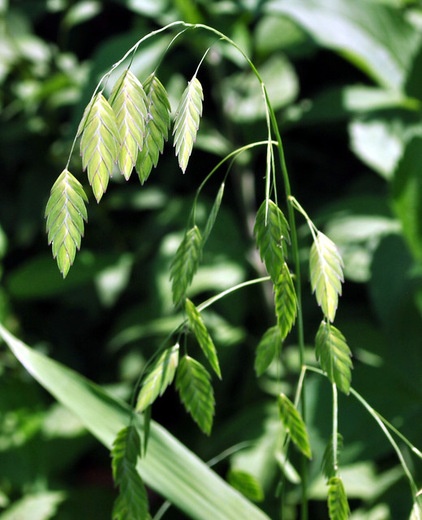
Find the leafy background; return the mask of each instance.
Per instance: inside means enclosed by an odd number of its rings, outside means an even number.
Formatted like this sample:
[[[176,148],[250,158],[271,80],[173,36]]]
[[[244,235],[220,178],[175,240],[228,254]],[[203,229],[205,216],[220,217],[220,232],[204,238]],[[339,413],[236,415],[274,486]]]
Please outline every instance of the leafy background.
[[[36,349],[66,364],[129,402],[144,365],[178,322],[172,303],[169,268],[186,224],[196,187],[226,152],[266,136],[261,92],[239,55],[198,30],[178,39],[159,66],[160,78],[169,91],[173,111],[207,46],[214,44],[199,74],[205,93],[203,117],[196,146],[185,175],[181,175],[170,144],[146,185],[114,179],[99,207],[90,196],[89,218],[82,249],[64,282],[48,249],[43,215],[50,188],[64,166],[76,128],[99,77],[140,37],[174,20],[207,23],[228,35],[246,51],[262,73],[280,124],[294,194],[319,227],[338,245],[344,258],[346,281],[336,320],[354,354],[353,386],[417,446],[422,446],[421,395],[422,280],[421,69],[422,7],[418,1],[394,0],[201,1],[113,0],[106,2],[58,0],[0,1],[1,21],[1,140],[2,188],[0,192],[0,322]],[[276,442],[277,418],[273,395],[292,392],[299,368],[293,333],[283,347],[283,363],[256,380],[253,367],[256,344],[272,322],[271,297],[255,285],[222,300],[203,315],[219,351],[223,380],[214,383],[217,415],[210,439],[198,431],[171,390],[153,406],[153,417],[206,461],[244,440],[257,443],[220,461],[214,469],[224,477],[232,469],[248,471],[262,484],[266,499],[259,505],[274,519],[281,514],[275,491],[279,466],[270,451]],[[67,410],[54,402],[23,370],[9,351],[2,347],[0,369],[0,503],[3,519],[13,518],[13,503],[38,514],[37,518],[109,518],[113,497],[109,455]],[[252,239],[253,221],[263,195],[265,150],[246,152],[230,171],[222,207],[189,296],[201,300],[234,284],[263,273]],[[340,427],[343,437],[341,472],[355,519],[407,518],[411,510],[410,492],[391,447],[356,401],[340,396]],[[321,472],[322,455],[330,430],[330,386],[319,377],[307,378],[308,419],[314,456],[310,472],[312,518],[326,518],[326,487]],[[170,39],[169,35],[150,40],[137,54],[131,70],[143,81],[159,61]],[[305,285],[304,304],[307,344],[312,345],[321,315]],[[223,178],[214,179],[201,194],[198,215],[204,222]],[[284,518],[295,518],[299,499],[297,488],[286,486]],[[299,231],[306,281],[310,238],[305,222]],[[70,168],[80,179],[80,158],[75,154]],[[156,510],[163,499],[151,492],[151,510]],[[422,475],[420,464],[412,468],[420,484]],[[167,517],[178,518],[179,513],[171,508]],[[309,363],[315,362],[310,345]]]

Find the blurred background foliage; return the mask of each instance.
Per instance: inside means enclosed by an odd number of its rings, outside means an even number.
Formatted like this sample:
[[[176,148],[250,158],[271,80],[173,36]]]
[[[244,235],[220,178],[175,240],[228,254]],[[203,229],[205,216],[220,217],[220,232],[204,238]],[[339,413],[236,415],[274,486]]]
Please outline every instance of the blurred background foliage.
[[[130,400],[146,361],[180,321],[171,304],[169,264],[183,234],[196,188],[217,161],[239,146],[266,138],[261,90],[238,53],[200,31],[190,31],[170,48],[159,67],[159,77],[168,90],[174,111],[177,100],[207,47],[213,46],[199,75],[205,91],[204,117],[187,173],[181,176],[170,144],[146,186],[114,179],[99,207],[91,196],[88,223],[81,251],[67,279],[63,282],[47,245],[43,215],[50,188],[65,164],[78,122],[100,76],[142,36],[174,20],[209,24],[231,37],[247,52],[264,77],[280,125],[294,194],[320,228],[337,243],[343,255],[347,280],[336,319],[354,354],[353,386],[417,446],[422,446],[422,176],[420,168],[422,156],[422,5],[413,0],[214,0],[12,0],[0,0],[1,165],[0,216],[0,322],[34,347]],[[0,519],[109,518],[113,496],[108,452],[99,446],[70,413],[54,402],[25,372],[5,348],[0,350]],[[254,286],[229,296],[203,314],[219,349],[224,381],[215,384],[217,410],[212,438],[205,438],[189,419],[171,390],[153,406],[153,416],[206,461],[242,440],[255,442],[214,466],[223,475],[233,468],[248,471],[262,484],[266,498],[261,505],[273,519],[281,515],[276,489],[281,468],[274,455],[278,429],[273,397],[278,391],[292,392],[299,369],[294,333],[285,342],[282,362],[257,381],[253,372],[254,350],[263,332],[273,323],[271,299],[262,287]],[[230,171],[223,206],[189,296],[199,302],[221,290],[262,273],[251,235],[255,212],[262,199],[266,152],[257,148],[242,155]],[[370,417],[350,398],[340,397],[340,430],[344,438],[341,472],[355,520],[408,518],[411,507],[411,495],[393,450]],[[330,387],[321,377],[307,377],[308,418],[314,454],[310,472],[311,518],[326,518],[326,488],[320,470],[322,454],[330,432]],[[171,37],[167,34],[149,40],[138,52],[131,69],[143,81],[163,56]],[[303,305],[310,364],[315,362],[311,346],[321,316],[305,282]],[[205,219],[223,177],[223,171],[210,182],[200,197],[199,216]],[[298,488],[286,486],[283,519],[296,518]],[[304,280],[309,280],[306,266],[310,236],[299,221]],[[77,152],[69,168],[86,185]],[[405,453],[420,485],[422,469]],[[162,500],[151,495],[153,511]],[[293,466],[286,480],[296,482]],[[177,518],[178,512],[170,510],[166,517]]]

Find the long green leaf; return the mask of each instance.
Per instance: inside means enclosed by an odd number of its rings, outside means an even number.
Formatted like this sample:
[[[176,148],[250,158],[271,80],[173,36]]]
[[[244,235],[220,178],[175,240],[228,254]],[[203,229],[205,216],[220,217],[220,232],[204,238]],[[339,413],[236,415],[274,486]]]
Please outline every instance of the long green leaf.
[[[258,377],[262,375],[270,365],[276,356],[281,353],[282,344],[281,331],[278,325],[268,328],[259,342],[256,350],[254,366],[256,374]]]
[[[211,433],[215,404],[213,390],[210,381],[210,375],[203,365],[189,356],[185,355],[180,361],[177,371],[176,380],[176,388],[185,407],[202,431],[208,435]]]
[[[186,292],[190,285],[197,270],[202,254],[202,247],[203,243],[201,233],[196,225],[186,231],[184,236],[177,250],[170,269],[170,278],[172,281],[172,287],[173,303],[178,306],[186,296]]]
[[[183,173],[185,173],[193,147],[199,127],[200,121],[202,114],[203,92],[201,83],[195,75],[188,84],[182,95],[176,114],[173,131],[175,151],[178,158],[179,165]]]
[[[292,276],[286,263],[284,263],[280,275],[274,288],[275,307],[278,325],[279,326],[282,342],[285,339],[291,330],[295,322],[297,314],[297,302],[295,288],[293,283]]]
[[[330,520],[347,520],[350,515],[350,511],[344,486],[341,478],[336,476],[331,478],[328,483],[328,502],[329,516]]]
[[[220,187],[215,200],[209,216],[207,221],[203,236],[203,243],[207,240],[212,230],[216,220],[221,204],[224,192],[225,184],[224,181]]]
[[[318,231],[311,248],[310,257],[310,276],[312,289],[315,293],[318,304],[320,305],[325,317],[332,323],[334,320],[338,305],[338,298],[342,290],[342,282],[344,281],[343,270],[343,262],[339,252],[335,244],[322,232]]]
[[[331,382],[336,384],[339,389],[347,394],[350,392],[352,361],[351,360],[351,352],[342,333],[335,327],[329,323],[322,321],[318,330],[315,341],[316,347],[316,358],[320,363],[321,367],[326,373]]]
[[[421,35],[406,19],[398,9],[365,0],[310,0],[272,0],[265,5],[266,12],[273,14],[277,13],[291,17],[307,31],[320,44],[338,52],[383,86],[395,92],[403,87],[411,69],[414,57],[421,40]]]
[[[119,133],[114,112],[102,93],[100,91],[93,99],[86,109],[86,113],[83,117],[84,124],[82,129],[82,133],[80,147],[83,169],[87,170],[88,178],[90,184],[97,202],[99,202],[106,190],[118,155]]]
[[[310,459],[312,456],[311,448],[308,435],[305,424],[299,412],[291,401],[283,394],[278,395],[278,402],[281,419],[293,442],[304,455]]]
[[[241,493],[254,502],[262,502],[264,499],[264,492],[262,487],[258,480],[251,474],[244,471],[239,470],[235,469],[230,469],[227,475],[227,480],[233,487],[241,492]]]
[[[273,201],[269,200],[262,203],[257,213],[254,229],[255,236],[260,255],[273,282],[277,283],[279,277],[287,254],[287,246],[290,242],[289,229],[287,221],[279,207]]]
[[[156,167],[159,157],[163,150],[164,144],[168,137],[168,133],[170,125],[170,104],[168,99],[168,95],[164,87],[155,74],[154,72],[145,81],[143,86],[146,96],[146,102],[147,116],[145,124],[145,135],[143,147],[141,151],[139,151],[136,163],[136,168],[141,184],[145,182],[149,176],[153,167]]]
[[[119,487],[119,494],[115,502],[113,510],[113,520],[147,520],[149,516],[148,509],[148,499],[145,487],[139,474],[136,468],[138,456],[140,455],[140,439],[138,431],[134,424],[122,429],[118,434],[115,440],[111,451],[112,461],[112,468],[114,481]]]
[[[190,518],[201,520],[237,520],[241,517],[253,520],[269,520],[268,516],[258,508],[235,491],[193,453],[155,422],[151,421],[148,450],[145,456],[137,465],[137,470],[146,484],[181,509]],[[27,346],[16,338],[0,324],[0,335],[20,362],[35,379],[61,403],[73,412],[93,435],[109,449],[120,431],[133,421],[137,428],[142,429],[142,417],[135,413],[124,403],[107,393],[103,389],[71,370]]]
[[[200,313],[192,302],[188,299],[186,299],[185,308],[190,328],[193,332],[201,348],[217,376],[221,379],[221,372],[216,349],[211,337],[203,321]]]
[[[155,401],[157,397],[162,395],[167,387],[172,383],[178,363],[179,355],[179,344],[177,344],[172,347],[165,350],[155,363],[142,384],[142,387],[139,393],[136,408],[137,412],[142,412]]]
[[[76,178],[65,168],[52,187],[45,211],[48,241],[52,246],[53,257],[56,258],[59,269],[64,278],[75,260],[76,250],[80,248],[81,240],[84,233],[84,221],[87,221],[87,213],[85,204],[88,200],[82,186]]]
[[[126,179],[129,179],[137,160],[139,150],[142,150],[145,132],[145,122],[147,118],[147,111],[146,106],[147,98],[142,86],[138,79],[127,69],[117,81],[110,95],[110,103],[116,115],[120,141],[118,156],[118,165],[120,170]]]

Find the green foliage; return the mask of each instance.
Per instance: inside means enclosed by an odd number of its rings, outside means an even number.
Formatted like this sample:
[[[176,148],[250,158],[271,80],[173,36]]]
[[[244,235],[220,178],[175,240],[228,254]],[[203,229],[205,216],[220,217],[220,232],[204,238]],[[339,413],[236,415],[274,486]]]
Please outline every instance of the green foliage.
[[[141,184],[147,180],[151,172],[152,168],[157,166],[159,156],[163,150],[165,140],[167,140],[170,123],[170,105],[167,92],[154,72],[144,81],[143,86],[146,96],[146,102],[147,118],[145,122],[145,137],[143,147],[138,154],[136,164],[136,168]]]
[[[321,367],[326,373],[331,382],[336,384],[341,391],[347,394],[350,392],[352,361],[351,360],[351,352],[342,333],[335,327],[328,322],[322,321],[318,330],[315,341],[315,351],[317,360],[320,362]]]
[[[45,211],[48,240],[52,247],[53,256],[57,261],[58,267],[64,278],[65,277],[74,261],[77,249],[79,249],[81,244],[81,239],[84,233],[84,221],[87,221],[87,213],[85,204],[88,200],[82,186],[76,178],[65,168],[52,187],[49,199]]]
[[[199,427],[205,434],[210,435],[213,421],[215,403],[213,390],[210,381],[210,375],[204,366],[194,359],[186,355],[181,358],[177,371],[176,380],[176,388],[185,407]]]
[[[137,460],[140,453],[140,440],[139,435],[135,426],[131,425],[121,430],[118,434],[113,444],[111,452],[113,477],[114,481],[119,487],[119,494],[115,502],[113,510],[113,520],[146,520],[149,518],[148,509],[148,499],[145,487],[136,469]]]
[[[256,374],[259,377],[266,371],[274,359],[280,355],[282,346],[282,336],[280,327],[277,325],[267,329],[259,342],[256,350],[254,366]]]
[[[291,401],[283,394],[278,395],[278,403],[280,415],[282,422],[294,443],[303,454],[310,459],[312,456],[311,448],[305,423],[299,412]]]
[[[110,103],[116,115],[116,117],[120,140],[120,148],[117,161],[119,169],[126,179],[129,178],[137,161],[138,153],[143,148],[145,131],[145,121],[147,120],[146,97],[142,85],[129,69],[124,72],[119,80],[115,84],[110,96]]]
[[[334,439],[332,435],[326,446],[323,457],[322,462],[322,470],[325,477],[329,480],[333,477],[337,475],[337,469],[339,454],[343,446],[343,439],[341,434],[337,433],[336,439],[336,443],[334,443]]]
[[[310,251],[310,274],[312,290],[315,292],[318,303],[321,307],[325,317],[332,323],[334,320],[338,305],[338,297],[341,293],[342,288],[341,285],[344,280],[343,273],[343,261],[335,244],[325,235],[318,230]]]
[[[290,242],[289,230],[289,226],[282,212],[273,201],[269,200],[262,203],[257,213],[254,229],[257,245],[259,249],[260,255],[265,264],[267,271],[274,283],[277,283],[287,254],[287,246]]]
[[[188,320],[189,326],[198,342],[203,352],[207,358],[216,375],[221,379],[221,372],[218,360],[218,357],[216,349],[211,337],[205,325],[199,312],[193,303],[187,298],[185,304],[185,309]]]
[[[202,247],[203,241],[199,229],[196,225],[186,231],[184,236],[178,248],[171,265],[170,277],[172,280],[172,289],[173,301],[175,305],[179,305],[183,301],[186,296],[186,292],[189,287],[198,268],[202,253]]]
[[[274,288],[275,309],[277,321],[281,336],[281,340],[284,341],[291,330],[295,322],[297,314],[297,302],[295,289],[290,271],[286,263],[284,263],[282,267],[281,272]]]
[[[236,489],[249,499],[254,502],[262,502],[264,499],[264,493],[262,488],[258,481],[250,474],[246,472],[239,470],[234,469],[230,469],[227,475],[227,481]]]
[[[91,102],[87,107],[80,126],[81,135],[80,150],[82,158],[83,170],[87,169],[88,179],[97,202],[99,202],[106,190],[118,155],[120,138],[115,116],[112,108],[101,92],[94,96]]]
[[[176,155],[178,158],[179,165],[183,173],[185,173],[192,151],[202,114],[203,93],[202,86],[195,75],[188,84],[183,94],[176,112],[173,131],[174,137],[174,144]]]
[[[166,349],[154,363],[149,372],[142,383],[142,387],[139,393],[136,406],[137,412],[142,412],[155,401],[157,397],[162,395],[166,389],[172,382],[178,365],[179,353],[179,345],[177,344],[172,347],[167,349]]]
[[[343,483],[341,478],[336,476],[337,477],[331,477],[328,482],[328,502],[329,516],[330,520],[346,520],[349,518],[350,512],[346,494]]]

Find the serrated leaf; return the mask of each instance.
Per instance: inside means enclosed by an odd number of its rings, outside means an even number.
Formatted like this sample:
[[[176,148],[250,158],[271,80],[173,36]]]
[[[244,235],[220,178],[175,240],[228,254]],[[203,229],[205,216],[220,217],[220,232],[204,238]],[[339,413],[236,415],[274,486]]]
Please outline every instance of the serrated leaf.
[[[262,203],[257,213],[254,230],[257,246],[260,252],[260,256],[266,267],[268,273],[275,284],[278,281],[287,252],[287,246],[290,242],[289,227],[283,213],[273,201],[269,200]]]
[[[292,278],[292,276],[286,263],[284,263],[282,267],[281,273],[274,287],[275,309],[282,342],[285,339],[291,330],[296,320],[297,312],[297,301],[295,289]]]
[[[155,363],[142,384],[142,387],[139,393],[136,408],[136,412],[142,412],[155,401],[157,397],[162,395],[167,387],[172,383],[178,363],[179,353],[179,344],[177,344],[172,347],[165,350]]]
[[[207,220],[206,226],[204,231],[203,240],[204,244],[208,238],[212,230],[216,220],[221,204],[224,192],[225,184],[224,181],[220,187],[215,200],[209,216]]]
[[[350,390],[352,362],[351,359],[351,352],[342,333],[335,327],[326,321],[321,322],[316,337],[316,357],[321,366],[322,370],[326,372],[328,377],[331,382],[336,384],[341,391],[348,394]]]
[[[312,291],[315,292],[317,301],[320,306],[325,316],[330,322],[334,321],[335,316],[338,304],[338,296],[341,295],[342,287],[342,282],[344,281],[343,270],[343,262],[339,252],[335,244],[325,235],[318,230],[310,252],[310,275]]]
[[[90,184],[97,202],[99,202],[106,190],[117,158],[119,141],[119,133],[114,112],[101,92],[94,97],[88,113],[85,118],[85,122],[82,131],[80,146],[83,170],[87,170],[88,178]]]
[[[268,328],[262,337],[258,345],[256,350],[254,366],[256,374],[259,377],[265,372],[276,356],[280,354],[282,346],[282,340],[279,325]]]
[[[180,361],[177,371],[176,380],[176,386],[182,402],[187,410],[203,432],[209,435],[212,427],[215,403],[213,390],[210,381],[210,375],[203,365],[189,356],[185,355]]]
[[[236,489],[250,500],[254,502],[262,502],[264,499],[264,492],[262,486],[254,476],[247,472],[233,469],[230,469],[227,475],[227,481]]]
[[[283,394],[278,395],[278,402],[281,419],[293,442],[304,455],[310,459],[312,456],[311,448],[308,435],[305,424],[299,412],[291,401]]]
[[[203,101],[203,94],[202,85],[195,75],[185,89],[176,112],[173,131],[175,152],[178,159],[179,165],[183,173],[185,173],[193,147],[199,127],[200,121],[202,115]]]
[[[82,186],[76,178],[65,168],[52,187],[45,211],[47,234],[48,232],[48,243],[52,245],[52,250],[53,256],[56,260],[60,271],[65,278],[75,258],[76,250],[80,248],[81,240],[84,233],[84,221],[87,222],[87,212],[85,204],[88,200]]]
[[[117,161],[120,170],[126,179],[129,179],[138,157],[138,153],[143,147],[145,131],[145,122],[147,118],[147,112],[146,105],[147,99],[142,85],[136,77],[127,69],[116,82],[110,95],[110,103],[116,115],[116,118],[120,141]]]
[[[144,91],[146,95],[146,101],[147,117],[145,123],[145,136],[142,150],[138,152],[136,164],[136,168],[141,184],[145,182],[149,176],[153,167],[157,166],[159,155],[163,152],[164,143],[167,139],[170,125],[170,104],[168,99],[168,95],[164,87],[154,73],[147,78],[143,85]]]
[[[337,468],[339,456],[341,450],[343,445],[343,439],[340,433],[337,433],[337,438],[336,449],[335,449],[333,440],[333,436],[331,436],[324,451],[322,462],[322,470],[324,475],[328,480],[333,477],[337,475],[338,468]]]
[[[186,299],[185,308],[190,328],[194,334],[202,350],[214,371],[221,380],[221,375],[216,348],[199,312],[193,303],[188,299]]]
[[[113,520],[146,520],[149,518],[148,509],[148,499],[145,487],[140,476],[136,468],[138,456],[140,455],[140,440],[138,432],[135,426],[131,425],[119,431],[111,449],[113,480],[119,488],[119,494],[114,504],[112,516]]]
[[[181,243],[180,243],[170,267],[170,278],[172,281],[172,292],[174,305],[179,305],[186,296],[186,292],[191,283],[196,272],[202,255],[202,237],[198,227],[196,225],[186,231]]]
[[[347,520],[350,515],[350,511],[345,490],[342,481],[340,477],[336,476],[331,478],[328,483],[328,504],[329,516],[330,520]]]

